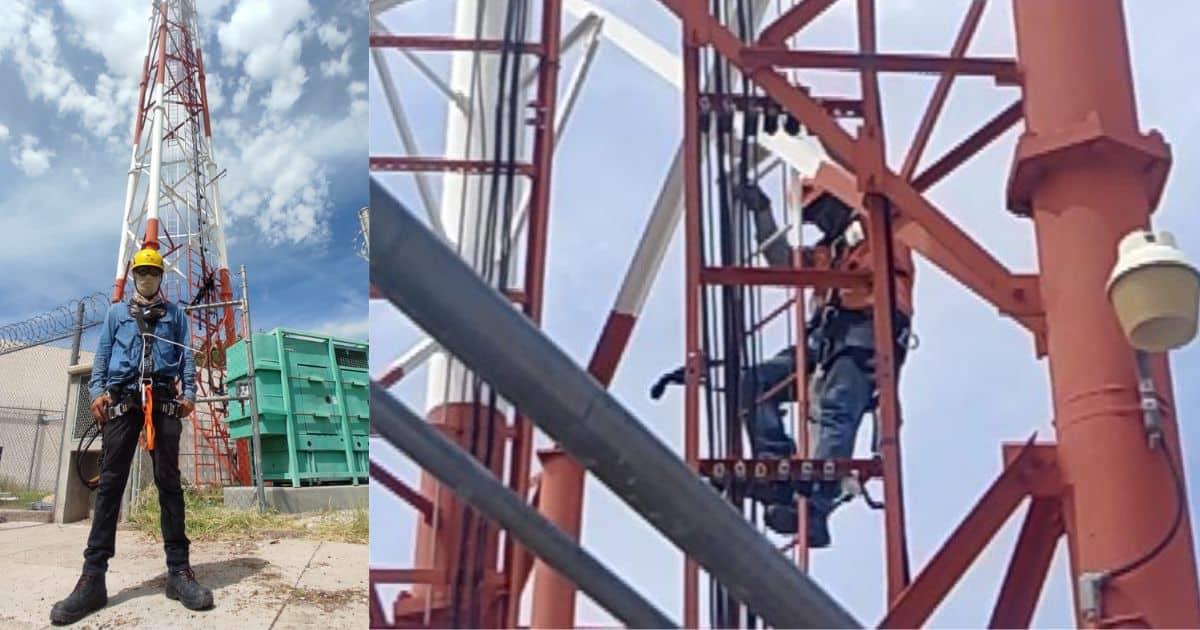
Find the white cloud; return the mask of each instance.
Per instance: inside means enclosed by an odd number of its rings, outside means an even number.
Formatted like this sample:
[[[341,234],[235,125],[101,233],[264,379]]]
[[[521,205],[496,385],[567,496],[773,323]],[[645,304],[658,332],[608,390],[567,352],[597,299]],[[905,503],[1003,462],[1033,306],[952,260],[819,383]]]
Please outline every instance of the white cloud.
[[[224,63],[231,66],[241,62],[245,72],[253,81],[271,84],[270,94],[262,101],[272,111],[285,111],[298,100],[308,76],[300,61],[304,26],[313,16],[313,9],[307,0],[278,0],[268,3],[252,0],[239,0],[228,22],[218,27],[218,39],[221,45]]]
[[[307,80],[307,72],[300,66],[293,66],[285,75],[278,77],[272,81],[271,89],[266,98],[262,101],[271,112],[282,112],[288,110],[301,96],[304,84]]]
[[[0,122],[0,142],[7,140],[10,134],[8,127]]]
[[[206,67],[206,93],[208,98],[210,115],[222,108],[225,102],[224,89],[224,82],[221,75],[209,72]]]
[[[48,148],[39,148],[40,140],[33,135],[25,134],[22,138],[20,148],[14,147],[11,154],[11,160],[22,172],[31,177],[36,177],[49,170],[51,158],[55,156],[55,152]]]
[[[309,327],[313,332],[337,337],[353,339],[367,339],[369,332],[369,317],[365,314],[340,319],[324,321]]]
[[[108,70],[125,79],[139,77],[141,73],[149,34],[149,21],[152,9],[150,3],[140,0],[109,0],[105,2],[96,2],[92,0],[63,0],[62,5],[73,26],[73,41],[82,43],[85,47],[100,53],[104,57]]]
[[[353,98],[357,98],[366,94],[367,86],[365,81],[353,81],[347,86],[348,94]]]
[[[345,77],[349,75],[350,71],[350,66],[349,61],[351,50],[348,46],[343,51],[339,59],[330,59],[321,63],[321,70],[324,77]]]
[[[234,114],[238,114],[242,111],[248,100],[251,88],[250,81],[244,77],[239,80],[238,88],[233,97],[232,104],[232,110]]]
[[[331,50],[335,50],[348,42],[350,37],[350,30],[340,30],[335,22],[328,22],[321,25],[316,31],[319,39],[325,46]]]
[[[127,124],[127,117],[135,97],[136,82],[116,78],[107,72],[100,72],[95,81],[94,90],[89,90],[78,81],[72,72],[63,65],[59,57],[58,33],[54,27],[55,22],[49,12],[34,12],[28,6],[18,3],[3,3],[0,17],[0,54],[10,53],[31,99],[43,101],[56,107],[59,114],[71,114],[79,117],[81,124],[96,138],[109,139],[121,123]]]
[[[229,4],[230,0],[204,0],[197,3],[197,11],[201,19],[206,21],[213,19],[216,15],[220,13],[222,9]],[[203,29],[206,25],[201,23],[199,28]]]
[[[83,171],[77,167],[72,167],[72,174],[76,180],[82,187],[86,188],[90,187],[90,182]]]

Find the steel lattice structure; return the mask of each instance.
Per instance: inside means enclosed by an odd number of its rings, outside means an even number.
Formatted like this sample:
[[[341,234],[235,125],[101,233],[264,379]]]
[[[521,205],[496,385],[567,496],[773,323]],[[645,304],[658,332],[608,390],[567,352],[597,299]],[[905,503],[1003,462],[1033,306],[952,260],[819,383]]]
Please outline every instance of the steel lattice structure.
[[[894,54],[878,51],[874,0],[856,0],[858,47],[851,51],[810,50],[797,47],[795,36],[837,0],[797,0],[752,29],[728,7],[750,6],[750,16],[764,17],[767,3],[660,0],[681,22],[682,73],[671,67],[670,56],[633,28],[583,0],[562,0],[565,10],[604,24],[610,40],[675,84],[682,93],[684,139],[587,369],[602,386],[611,381],[676,225],[683,222],[686,241],[684,458],[699,476],[725,483],[752,483],[772,475],[806,484],[804,469],[882,478],[888,608],[881,627],[920,627],[1023,501],[1030,505],[989,622],[993,628],[1029,625],[1058,540],[1065,539],[1069,551],[1076,620],[1081,627],[1189,627],[1200,625],[1200,599],[1167,356],[1151,356],[1140,389],[1138,360],[1117,325],[1104,290],[1120,236],[1148,224],[1170,170],[1170,149],[1157,132],[1142,133],[1138,126],[1123,12],[1119,0],[1013,0],[1016,58],[974,58],[967,53],[986,1],[972,0],[952,49],[945,55]],[[915,572],[908,559],[901,458],[901,411],[895,384],[896,358],[890,341],[876,345],[880,435],[878,453],[866,460],[812,460],[802,456],[784,462],[700,455],[703,377],[714,348],[703,335],[705,302],[721,288],[792,287],[793,297],[764,318],[792,316],[802,331],[805,289],[869,287],[878,312],[892,311],[892,247],[908,246],[1030,333],[1037,356],[1049,358],[1057,441],[1004,444],[1004,468],[939,551]],[[705,241],[715,229],[704,215],[714,184],[705,168],[718,134],[752,139],[797,173],[796,203],[829,194],[864,213],[873,254],[871,273],[847,273],[813,265],[776,269],[716,262],[706,254]],[[1024,127],[1007,181],[1008,209],[1032,220],[1038,239],[1037,273],[1018,273],[1004,266],[925,196],[926,191],[1018,123]],[[446,588],[462,569],[437,533],[438,523],[456,523],[463,505],[428,477],[417,492],[375,465],[371,474],[423,514],[417,569],[372,569],[372,583],[426,584],[394,604],[397,625],[436,625],[446,620]],[[924,169],[922,158],[956,76],[983,76],[1020,90],[1020,97]],[[509,480],[547,519],[578,540],[585,469],[563,451],[549,450],[536,481]],[[937,86],[901,165],[887,163],[881,73],[920,73],[938,76]],[[410,156],[373,156],[372,169],[413,171],[434,231],[446,235],[419,173],[436,169],[490,175],[496,166],[470,155],[421,158],[396,102],[392,111]],[[540,563],[533,572],[533,627],[573,626],[575,586]],[[500,51],[505,44],[472,30],[471,11],[461,5],[455,38],[375,33],[371,45],[446,51]],[[535,561],[527,554],[489,567],[492,584],[508,586],[504,617],[477,610],[475,620],[501,620],[516,628],[515,607]],[[445,345],[466,350],[448,324],[438,327],[376,380],[393,384]],[[859,80],[857,95],[814,96],[795,70],[849,71]],[[451,426],[459,438],[479,420],[465,412],[479,400],[431,401],[430,422]],[[425,309],[413,299],[430,287],[389,279],[387,297],[424,322],[452,299]],[[684,627],[699,627],[699,565],[689,556],[683,568]],[[538,42],[521,42],[523,53],[550,55],[556,25],[546,25]],[[794,128],[787,134],[756,130],[771,108]],[[1147,439],[1141,418],[1152,410],[1162,416],[1162,444]],[[873,320],[876,340],[894,339],[890,317]],[[509,166],[538,177],[550,171],[537,160]],[[473,354],[480,365],[504,373],[496,356]],[[382,603],[372,590],[373,625],[383,625]],[[712,85],[713,67],[738,80]],[[801,534],[794,557],[799,566],[807,561]],[[745,609],[721,623],[745,623]],[[557,17],[554,0],[547,0],[543,13]],[[545,428],[562,418],[533,418]],[[545,240],[530,240],[544,256]],[[811,138],[791,137],[802,127]],[[801,454],[808,445],[798,430]],[[730,597],[734,609],[747,600]],[[509,436],[528,426],[513,424]]]
[[[224,236],[218,181],[219,177],[214,148],[195,0],[168,0],[151,4],[147,47],[132,126],[132,147],[112,296],[114,303],[124,298],[128,268],[134,252],[145,246],[159,250],[166,262],[163,290],[168,298],[194,306],[223,303],[221,308],[200,308],[189,311],[193,347],[197,358],[198,398],[224,395],[224,350],[236,340],[235,314],[231,303],[233,294]],[[192,417],[195,483],[204,484],[248,483],[249,462],[244,443],[234,449],[223,424],[224,404],[200,403]]]

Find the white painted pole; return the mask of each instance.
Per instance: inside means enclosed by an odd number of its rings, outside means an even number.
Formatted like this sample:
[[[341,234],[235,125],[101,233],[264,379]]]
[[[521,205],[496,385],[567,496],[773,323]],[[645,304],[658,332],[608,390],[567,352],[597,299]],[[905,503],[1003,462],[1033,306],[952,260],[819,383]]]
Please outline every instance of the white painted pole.
[[[477,52],[453,52],[449,85],[453,92],[469,95],[475,79],[477,98],[465,113],[453,102],[447,104],[447,124],[445,136],[445,157],[449,159],[491,160],[495,118],[495,98],[498,92],[499,54],[478,54],[478,70],[472,73]],[[448,241],[473,268],[480,269],[485,261],[473,254],[485,250],[476,231],[482,201],[486,202],[490,184],[490,176],[445,173],[441,201],[441,221]],[[471,402],[471,389],[466,369],[440,349],[430,359],[426,401],[426,412],[448,403]],[[477,36],[477,19],[481,21],[478,38],[502,40],[508,3],[494,0],[459,0],[456,7],[454,37],[471,40]],[[523,107],[527,100],[519,95],[517,100]],[[517,119],[524,120],[524,111]]]

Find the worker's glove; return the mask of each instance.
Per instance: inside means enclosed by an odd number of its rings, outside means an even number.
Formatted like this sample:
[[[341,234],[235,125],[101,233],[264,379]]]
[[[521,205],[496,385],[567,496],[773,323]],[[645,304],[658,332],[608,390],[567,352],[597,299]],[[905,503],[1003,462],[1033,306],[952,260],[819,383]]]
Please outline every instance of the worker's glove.
[[[651,388],[650,395],[653,400],[659,400],[665,392],[666,387],[671,384],[682,385],[686,384],[685,369],[684,365],[672,371],[664,374],[655,383]],[[710,368],[723,364],[721,360],[714,359],[707,362],[707,367]],[[700,375],[700,383],[706,383],[706,371],[702,371]]]
[[[753,212],[769,211],[771,207],[770,199],[757,184],[751,183],[745,183],[736,187],[734,193],[734,197],[745,205],[746,208]]]
[[[90,410],[92,417],[98,425],[103,426],[107,421],[107,415],[108,409],[112,402],[111,397],[107,391],[93,400],[90,406]]]
[[[191,415],[195,408],[195,403],[185,398],[181,398],[177,400],[179,407],[179,418],[185,418]]]
[[[676,384],[681,385],[685,383],[685,379],[684,375],[685,367],[680,367],[675,370],[662,375],[654,384],[650,391],[650,395],[651,399],[656,400],[660,399],[663,395],[667,386],[671,384]]]

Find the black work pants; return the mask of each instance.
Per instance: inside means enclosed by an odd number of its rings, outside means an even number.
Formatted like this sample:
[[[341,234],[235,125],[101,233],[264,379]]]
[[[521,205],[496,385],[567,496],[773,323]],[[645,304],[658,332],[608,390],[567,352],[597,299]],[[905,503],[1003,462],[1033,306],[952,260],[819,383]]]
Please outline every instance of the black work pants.
[[[115,539],[121,501],[144,422],[142,411],[136,410],[108,421],[102,429],[102,467],[96,495],[91,530],[84,556],[83,574],[98,575],[106,573],[109,559],[115,555]],[[168,571],[189,567],[189,541],[185,534],[184,504],[178,460],[182,424],[180,419],[160,413],[154,413],[154,423],[156,432],[154,450],[150,451],[159,498],[161,529]]]

